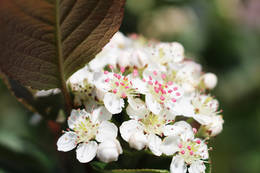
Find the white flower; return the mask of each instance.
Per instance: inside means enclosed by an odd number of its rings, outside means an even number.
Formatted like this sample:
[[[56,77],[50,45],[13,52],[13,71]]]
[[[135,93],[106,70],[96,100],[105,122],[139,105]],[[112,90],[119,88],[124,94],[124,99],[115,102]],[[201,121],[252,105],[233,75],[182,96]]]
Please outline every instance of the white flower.
[[[175,105],[174,114],[179,115],[181,115],[187,117],[191,117],[195,119],[196,121],[202,125],[210,127],[211,126],[217,126],[220,130],[223,123],[223,121],[220,121],[220,118],[216,118],[221,111],[218,111],[218,105],[219,105],[218,101],[209,95],[201,95],[197,93],[187,96],[185,96]]]
[[[180,121],[171,126],[171,132],[170,130],[168,134],[172,134],[168,136],[162,141],[161,150],[164,154],[168,155],[172,155],[176,154],[173,158],[171,163],[170,168],[171,173],[186,173],[187,169],[187,165],[189,165],[189,170],[188,168],[189,173],[205,172],[206,167],[205,166],[203,162],[203,160],[208,159],[208,149],[206,144],[201,139],[195,138],[193,133],[192,128],[189,124],[183,121]]]
[[[151,150],[154,155],[161,156],[160,146],[162,141],[161,138],[168,132],[167,125],[173,121],[175,117],[169,112],[162,112],[158,115],[153,114],[152,112],[147,109],[145,105],[140,99],[137,99],[133,102],[129,102],[129,105],[126,110],[128,114],[132,119],[123,123],[120,127],[120,132],[123,139],[129,143],[130,147],[134,148],[138,150],[142,150],[143,148],[147,147]]]
[[[85,67],[81,69],[76,72],[69,78],[67,82],[71,89],[74,95],[74,103],[76,106],[80,106],[81,105],[85,102],[90,100],[90,98],[94,98],[96,96],[96,92],[94,89],[93,77],[93,73],[89,71],[89,70],[88,66],[85,66]]]
[[[149,65],[154,67],[162,69],[163,67],[164,66],[169,64],[170,63],[175,63],[183,61],[184,57],[184,50],[183,46],[180,43],[174,42],[170,43],[161,43],[155,44],[151,47],[148,49],[150,53],[150,59],[149,57],[150,62]]]
[[[76,152],[77,158],[80,162],[85,163],[91,161],[96,155],[98,151],[99,145],[101,145],[100,150],[102,150],[100,154],[100,158],[106,162],[116,160],[115,155],[112,159],[110,155],[105,159],[104,153],[108,151],[104,151],[102,147],[106,147],[108,145],[106,141],[116,140],[117,134],[117,127],[112,123],[108,121],[112,116],[108,111],[104,111],[105,107],[98,107],[100,108],[94,109],[92,113],[89,113],[84,110],[72,110],[71,115],[68,119],[68,125],[71,130],[66,132],[58,139],[57,143],[58,151],[65,151],[63,152],[69,151],[77,147]],[[118,155],[121,153],[119,147]],[[106,142],[105,145],[101,143]],[[98,144],[98,142],[102,144]]]
[[[211,123],[213,118],[219,114],[218,108],[219,104],[217,100],[212,97],[208,95],[202,95],[196,94],[194,98],[192,99],[191,104],[193,105],[194,109],[194,113],[193,118],[201,124],[203,125],[207,125]]]
[[[204,84],[206,88],[211,89],[215,88],[215,87],[217,84],[217,76],[215,74],[211,73],[207,73],[203,75],[202,78],[203,84]]]
[[[90,69],[93,71],[97,72],[102,71],[105,66],[109,64],[114,66],[118,63],[117,62],[118,57],[122,56],[125,51],[122,50],[126,47],[127,47],[128,44],[130,44],[130,39],[124,36],[122,33],[118,32],[111,38],[111,39],[109,43],[104,47],[102,51],[98,54],[96,56],[93,60],[89,62]]]
[[[197,86],[199,85],[201,73],[201,65],[198,64],[192,61],[184,61],[177,64],[170,64],[167,76],[169,76],[169,80],[170,80],[176,83],[181,86],[185,93],[191,93],[195,91]]]
[[[100,71],[98,74],[98,72],[94,74],[95,81],[95,85],[98,89],[104,93],[104,97],[103,99],[105,107],[113,114],[116,114],[121,112],[123,107],[124,107],[124,99],[126,98],[130,99],[136,96],[136,89],[132,87],[131,77],[130,75],[126,76],[124,76],[121,74],[106,71],[102,73]]]
[[[146,55],[146,51],[144,50],[142,42],[140,39],[134,39],[124,36],[121,32],[117,32],[112,38],[110,41],[96,57],[89,63],[91,70],[96,71],[96,72],[100,71],[107,65],[111,65],[116,66],[116,63],[117,64],[124,67],[129,66],[135,66],[139,68],[144,67],[147,63],[148,56]]]
[[[169,110],[174,109],[174,106],[183,95],[182,89],[171,81],[167,81],[167,77],[166,74],[160,71],[155,70],[151,68],[148,68],[144,70],[143,75],[143,80],[137,78],[132,81],[135,88],[136,87],[137,88],[139,92],[145,95],[145,101],[148,108],[150,110],[155,114],[157,115],[162,111],[166,109]]]

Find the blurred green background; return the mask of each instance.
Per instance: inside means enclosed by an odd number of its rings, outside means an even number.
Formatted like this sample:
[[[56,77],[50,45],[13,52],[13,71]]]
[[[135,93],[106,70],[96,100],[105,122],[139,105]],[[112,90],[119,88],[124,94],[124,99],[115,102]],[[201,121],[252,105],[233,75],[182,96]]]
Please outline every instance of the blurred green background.
[[[198,62],[202,63],[204,70],[216,73],[219,79],[218,86],[213,92],[219,100],[224,116],[225,122],[223,132],[210,142],[215,147],[211,153],[213,173],[260,173],[260,167],[260,0],[128,0],[124,20],[120,30],[125,34],[136,33],[141,34],[148,38],[164,41],[178,41],[184,45],[187,57],[191,58]],[[49,127],[53,124],[44,120],[40,120],[38,116],[25,109],[8,91],[1,80],[0,83],[0,173],[9,172],[40,172],[79,172],[86,169],[75,160],[75,151],[65,154],[56,152],[56,137]],[[156,165],[156,160],[151,167],[161,167]],[[129,160],[128,164],[135,164]],[[74,166],[70,168],[67,163]]]

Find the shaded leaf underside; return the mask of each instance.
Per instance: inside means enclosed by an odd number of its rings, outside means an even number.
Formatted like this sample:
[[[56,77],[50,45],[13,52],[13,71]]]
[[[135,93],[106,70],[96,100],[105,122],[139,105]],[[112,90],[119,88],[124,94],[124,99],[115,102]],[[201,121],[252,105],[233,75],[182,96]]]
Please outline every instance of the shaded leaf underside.
[[[77,70],[82,67],[93,58],[102,48],[119,28],[122,19],[123,13],[124,0],[0,0],[0,70],[8,76],[26,86],[30,86],[37,89],[48,89],[60,87],[64,84],[66,79]]]

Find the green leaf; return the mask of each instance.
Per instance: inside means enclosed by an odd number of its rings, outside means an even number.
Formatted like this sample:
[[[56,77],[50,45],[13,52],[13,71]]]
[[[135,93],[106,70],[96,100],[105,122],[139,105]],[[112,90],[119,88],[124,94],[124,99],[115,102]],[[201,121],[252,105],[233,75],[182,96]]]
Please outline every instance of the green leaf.
[[[119,169],[117,170],[112,170],[108,173],[169,173],[169,171],[167,170],[149,169]]]
[[[65,81],[77,70],[82,67],[92,59],[102,48],[119,28],[122,20],[125,0],[0,0],[0,70],[9,77],[25,86],[29,86],[36,89],[66,88]]]

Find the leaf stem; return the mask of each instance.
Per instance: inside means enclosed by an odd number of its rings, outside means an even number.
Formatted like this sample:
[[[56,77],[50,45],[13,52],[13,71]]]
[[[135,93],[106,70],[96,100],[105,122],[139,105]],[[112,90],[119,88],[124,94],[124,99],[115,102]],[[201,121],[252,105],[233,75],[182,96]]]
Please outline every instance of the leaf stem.
[[[70,95],[68,91],[64,75],[64,70],[63,65],[64,61],[62,51],[61,33],[60,30],[60,10],[59,8],[60,0],[56,0],[55,10],[56,16],[56,39],[57,49],[58,61],[58,65],[61,82],[61,90],[63,94],[65,101],[67,114],[68,112],[69,114],[72,108],[72,104]]]

